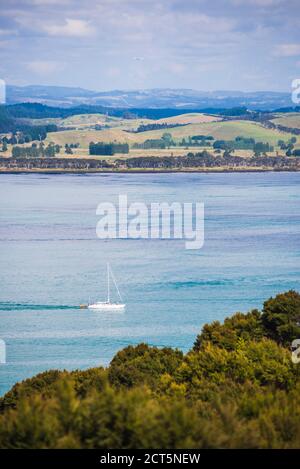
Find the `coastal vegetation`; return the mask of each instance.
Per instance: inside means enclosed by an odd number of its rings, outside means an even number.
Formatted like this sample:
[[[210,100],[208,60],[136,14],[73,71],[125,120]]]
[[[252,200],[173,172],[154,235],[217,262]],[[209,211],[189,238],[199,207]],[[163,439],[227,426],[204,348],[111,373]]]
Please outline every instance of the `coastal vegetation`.
[[[300,443],[300,366],[291,360],[291,342],[300,335],[300,294],[294,291],[287,291],[265,301],[262,311],[252,310],[246,314],[238,313],[226,319],[223,324],[217,321],[204,326],[187,355],[176,349],[151,347],[146,344],[127,347],[116,354],[107,369],[101,367],[73,372],[50,370],[15,385],[0,401],[0,448],[246,448],[298,448]]]
[[[33,171],[63,171],[88,172],[107,171],[111,172],[144,171],[262,171],[266,170],[283,171],[300,171],[300,158],[294,156],[290,157],[286,156],[282,157],[276,156],[258,155],[246,158],[225,151],[223,154],[213,154],[205,150],[200,152],[194,153],[190,152],[184,156],[142,156],[133,157],[127,156],[121,157],[99,158],[75,158],[71,153],[68,157],[28,157],[0,158],[0,171],[4,172]],[[37,151],[40,149],[35,149],[29,148],[30,151]],[[52,146],[51,151],[55,150]]]

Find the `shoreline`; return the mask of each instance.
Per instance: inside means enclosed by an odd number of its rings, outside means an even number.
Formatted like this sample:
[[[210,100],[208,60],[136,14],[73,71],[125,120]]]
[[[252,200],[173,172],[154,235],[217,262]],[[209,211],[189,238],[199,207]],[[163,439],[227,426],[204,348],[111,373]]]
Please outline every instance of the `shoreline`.
[[[7,170],[0,168],[0,175],[7,174],[128,174],[132,173],[136,174],[175,173],[252,173],[263,173],[270,172],[274,173],[283,172],[285,173],[290,172],[299,173],[300,169],[292,168],[283,169],[285,168],[252,168],[246,167],[237,169],[231,168],[226,169],[224,168],[208,168],[204,169],[202,168],[170,169],[107,169],[103,170],[99,169],[44,169],[27,169],[22,168],[18,169],[11,169]]]
[[[258,156],[246,159],[241,157],[229,155],[217,157],[205,152],[184,157],[142,157],[128,158],[124,160],[118,159],[112,162],[107,159],[41,158],[12,158],[8,159],[0,158],[0,174],[17,174],[21,173],[28,174],[32,173],[57,174],[104,174],[155,173],[232,173],[257,172],[300,171],[300,158]]]

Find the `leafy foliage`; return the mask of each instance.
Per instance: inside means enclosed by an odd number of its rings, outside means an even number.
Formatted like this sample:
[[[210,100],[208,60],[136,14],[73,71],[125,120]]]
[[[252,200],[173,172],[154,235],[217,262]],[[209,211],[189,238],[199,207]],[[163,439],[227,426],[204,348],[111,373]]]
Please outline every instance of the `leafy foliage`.
[[[135,347],[131,346],[127,347],[116,354],[111,363],[109,369],[109,376],[111,383],[117,386],[124,385],[128,387],[136,386],[142,383],[154,387],[162,374],[166,373],[173,374],[182,361],[183,357],[182,352],[168,348],[159,349],[154,347],[150,347],[145,344],[141,344]]]
[[[229,350],[235,349],[239,340],[241,339],[248,340],[252,339],[257,340],[261,339],[263,336],[263,330],[260,311],[254,310],[246,314],[237,313],[231,317],[225,319],[224,324],[222,324],[218,321],[216,321],[211,324],[205,324],[200,335],[197,336],[193,350],[199,350],[203,344],[210,343],[223,347]]]
[[[291,290],[289,292],[277,295],[275,298],[271,298],[264,303],[262,318],[262,322],[267,336],[280,343],[287,346],[291,345],[292,340],[300,337],[300,294]]]
[[[99,143],[90,142],[89,147],[89,154],[92,155],[113,155],[116,153],[129,153],[129,146],[127,143],[121,144],[123,143],[111,143],[97,142]]]

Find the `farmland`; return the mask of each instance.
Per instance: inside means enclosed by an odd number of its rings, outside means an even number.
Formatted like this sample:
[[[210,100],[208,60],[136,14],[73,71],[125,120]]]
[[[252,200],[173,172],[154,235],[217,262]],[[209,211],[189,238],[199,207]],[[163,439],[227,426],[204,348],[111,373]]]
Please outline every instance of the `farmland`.
[[[73,114],[67,117],[50,117],[26,120],[32,127],[49,125],[57,129],[46,133],[46,138],[41,142],[32,140],[20,142],[19,135],[15,134],[15,143],[8,142],[1,155],[4,158],[12,156],[21,157],[31,157],[30,149],[34,144],[39,150],[34,155],[71,159],[84,159],[93,157],[95,160],[106,159],[112,162],[119,159],[151,157],[183,157],[191,153],[198,153],[206,150],[217,157],[227,148],[237,157],[248,158],[259,155],[284,157],[289,145],[295,150],[300,148],[300,137],[296,139],[292,132],[299,124],[299,114],[294,113],[273,115],[271,123],[276,125],[266,125],[264,121],[236,117],[226,118],[226,116],[193,112],[156,119],[140,117],[125,112],[123,117],[118,117],[104,113]],[[103,154],[102,150],[91,155],[90,148],[91,142],[98,143],[107,147],[116,149]],[[261,143],[266,146],[258,150],[252,145]],[[122,144],[126,146],[126,152],[120,153]],[[280,122],[285,128],[276,127]],[[244,146],[236,142],[236,140],[244,142]],[[216,146],[220,143],[225,142],[225,146]]]
[[[275,119],[272,120],[273,123],[288,127],[300,129],[300,117],[299,113],[290,113],[288,114],[278,114]]]
[[[225,121],[193,124],[189,124],[183,127],[177,127],[173,129],[168,129],[168,132],[170,132],[175,140],[178,141],[191,135],[196,135],[200,134],[205,135],[213,135],[215,139],[231,140],[241,135],[248,138],[254,138],[258,141],[262,141],[267,142],[273,145],[277,144],[278,139],[283,138],[290,138],[290,134],[283,134],[277,130],[267,129],[256,123],[236,120],[237,121]],[[143,132],[143,138],[160,138],[164,132],[160,131]]]
[[[47,142],[53,142],[62,145],[69,143],[79,143],[81,149],[88,148],[89,142],[94,141],[112,142],[114,141],[130,143],[128,144],[141,143],[148,139],[154,139],[161,138],[166,131],[171,134],[174,141],[178,143],[183,138],[187,138],[194,135],[213,135],[215,139],[231,140],[241,135],[248,138],[254,138],[258,141],[263,141],[276,146],[279,139],[288,140],[292,135],[288,133],[283,133],[277,130],[272,129],[268,129],[257,123],[239,120],[233,121],[214,121],[218,118],[211,117],[212,121],[208,121],[200,122],[201,118],[205,119],[211,116],[196,115],[194,114],[186,115],[154,121],[147,119],[122,119],[112,118],[109,127],[102,130],[96,130],[92,127],[96,124],[102,122],[108,124],[105,120],[105,116],[95,115],[73,116],[67,119],[62,120],[59,124],[65,127],[77,125],[78,127],[75,129],[58,132],[48,133]],[[179,127],[171,127],[167,129],[152,130],[136,133],[130,132],[142,124],[155,122],[174,123],[183,123],[184,120],[186,124]],[[187,123],[190,119],[193,123]],[[199,123],[194,121],[199,119]]]

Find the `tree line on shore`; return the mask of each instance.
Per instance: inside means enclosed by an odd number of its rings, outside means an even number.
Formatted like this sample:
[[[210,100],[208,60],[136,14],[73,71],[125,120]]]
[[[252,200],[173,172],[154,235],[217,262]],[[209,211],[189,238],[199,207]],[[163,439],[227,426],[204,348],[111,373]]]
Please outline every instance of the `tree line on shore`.
[[[105,169],[112,171],[141,170],[149,171],[156,170],[168,171],[221,169],[228,170],[261,169],[286,170],[300,170],[300,158],[295,158],[279,156],[255,156],[247,158],[240,157],[225,151],[223,154],[214,155],[205,150],[204,151],[195,153],[191,152],[184,156],[157,156],[129,157],[122,159],[117,159],[110,161],[104,159],[82,158],[60,158],[32,157],[0,158],[1,168],[12,169],[19,169],[23,168],[35,170],[41,169],[82,170],[90,171]]]
[[[131,157],[124,160],[118,159],[114,162],[118,168],[137,169],[163,169],[168,170],[177,169],[202,168],[229,168],[233,169],[254,167],[258,168],[289,169],[300,169],[300,159],[277,156],[256,156],[245,158],[230,153],[226,151],[222,154],[214,155],[205,150],[204,151],[195,153],[190,152],[185,156],[157,156]]]

